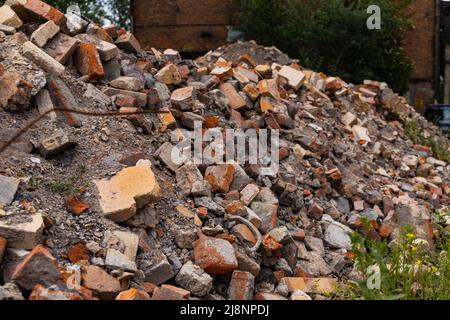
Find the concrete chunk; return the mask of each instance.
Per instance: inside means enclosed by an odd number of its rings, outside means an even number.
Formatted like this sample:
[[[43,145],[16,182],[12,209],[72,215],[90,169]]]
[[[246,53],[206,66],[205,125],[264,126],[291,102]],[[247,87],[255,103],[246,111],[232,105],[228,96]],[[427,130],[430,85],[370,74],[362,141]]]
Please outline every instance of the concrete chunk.
[[[43,219],[41,213],[38,212],[32,215],[12,215],[0,218],[0,236],[4,238],[8,241],[8,246],[19,249],[32,249],[41,242],[44,225]]]
[[[60,129],[49,137],[42,140],[39,146],[39,152],[44,158],[48,158],[64,151],[77,144],[70,140],[68,136],[64,131],[65,130]]]
[[[213,278],[209,275],[202,269],[191,261],[188,261],[181,269],[175,279],[176,283],[183,288],[189,291],[196,296],[201,297],[205,296],[211,289],[213,284]]]
[[[20,181],[20,180],[12,177],[8,177],[1,175],[0,176],[0,205],[7,205],[11,204],[14,200],[15,195],[17,191]]]
[[[144,83],[142,80],[132,77],[126,77],[122,76],[111,81],[110,84],[113,87],[120,89],[132,91],[138,91],[144,89]]]

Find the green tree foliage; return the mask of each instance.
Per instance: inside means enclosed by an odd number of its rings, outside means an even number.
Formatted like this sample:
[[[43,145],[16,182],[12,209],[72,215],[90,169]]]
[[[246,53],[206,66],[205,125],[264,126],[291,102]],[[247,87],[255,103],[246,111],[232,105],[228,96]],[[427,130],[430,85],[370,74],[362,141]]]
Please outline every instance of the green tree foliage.
[[[412,63],[406,56],[401,46],[402,40],[406,31],[411,27],[408,18],[401,14],[408,5],[410,0],[252,0],[234,0],[237,6],[236,15],[240,30],[246,33],[247,38],[256,40],[265,45],[275,45],[293,57],[299,58],[304,66],[330,74],[339,76],[350,82],[359,83],[366,79],[380,80],[388,82],[392,88],[401,93],[406,92],[413,69]],[[370,15],[367,12],[368,5],[378,5],[381,9],[381,30],[368,30],[366,22]]]
[[[65,13],[70,5],[78,5],[81,11],[82,15],[102,25],[112,23],[120,27],[131,28],[130,0],[43,0],[43,1]],[[0,0],[0,4],[4,4],[4,0]]]

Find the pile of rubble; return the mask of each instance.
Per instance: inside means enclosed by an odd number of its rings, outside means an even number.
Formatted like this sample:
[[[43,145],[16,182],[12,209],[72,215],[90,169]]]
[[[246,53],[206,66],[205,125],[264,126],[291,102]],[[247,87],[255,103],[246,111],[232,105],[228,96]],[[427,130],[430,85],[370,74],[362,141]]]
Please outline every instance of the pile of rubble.
[[[143,50],[131,33],[113,26],[103,28],[75,14],[64,14],[38,0],[7,0],[0,10],[0,146],[31,120],[54,108],[96,112],[117,111],[117,117],[90,117],[68,112],[51,112],[39,123],[25,132],[0,155],[0,299],[71,299],[161,300],[165,299],[304,300],[329,298],[346,279],[357,279],[361,276],[354,268],[350,234],[364,231],[369,238],[394,241],[405,224],[416,226],[418,236],[432,246],[437,233],[449,231],[450,221],[436,221],[435,210],[446,211],[450,197],[450,164],[435,158],[429,147],[414,144],[405,133],[406,124],[413,121],[423,127],[426,135],[439,139],[441,145],[448,147],[448,140],[384,83],[368,81],[358,86],[305,69],[275,48],[265,48],[254,43],[240,43],[218,49],[196,60],[182,60],[177,51]],[[175,146],[172,136],[187,139],[182,129],[193,130],[199,121],[204,131],[234,129],[279,130],[279,171],[270,175],[261,174],[267,159],[260,159],[262,164],[175,162],[172,157]],[[139,114],[139,110],[161,110],[165,113]],[[363,229],[364,219],[371,221],[372,230]]]

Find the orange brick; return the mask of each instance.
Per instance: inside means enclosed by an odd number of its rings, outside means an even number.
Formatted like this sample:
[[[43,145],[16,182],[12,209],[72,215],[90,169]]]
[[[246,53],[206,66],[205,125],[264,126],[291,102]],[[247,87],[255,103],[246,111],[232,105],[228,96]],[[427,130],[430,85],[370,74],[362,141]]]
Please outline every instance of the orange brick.
[[[65,21],[65,16],[63,13],[42,1],[38,0],[28,0],[24,1],[16,2],[10,6],[18,13],[22,20],[29,21],[29,17],[37,16],[41,18],[41,19],[50,20],[54,21],[56,25],[61,25],[61,23]]]
[[[234,215],[245,216],[247,212],[245,208],[245,206],[240,200],[236,200],[226,206],[225,211],[229,214]]]
[[[239,95],[239,94],[235,89],[232,84],[228,83],[222,83],[219,88],[222,93],[229,99],[229,105],[232,109],[240,111],[246,107],[246,103],[243,97]]]
[[[1,237],[0,238],[0,264],[1,264],[4,253],[6,249],[7,243],[6,239],[5,239]]]
[[[84,244],[79,243],[69,249],[68,254],[69,261],[73,262],[71,263],[76,263],[83,260],[89,260],[88,250]]]
[[[163,284],[160,288],[156,288],[153,293],[152,299],[150,300],[187,300],[190,296],[190,292],[181,288],[176,287],[171,285],[167,285]]]
[[[122,292],[117,296],[115,300],[132,300],[136,301],[141,300],[150,300],[150,297],[148,293],[142,290],[139,290],[135,288],[131,288],[131,289]]]
[[[73,214],[77,216],[82,214],[84,212],[90,208],[90,206],[86,203],[82,201],[80,201],[77,197],[73,196],[66,198],[66,204],[68,207],[69,211]]]
[[[216,166],[212,167],[209,167],[206,172],[205,180],[210,184],[213,192],[220,192],[227,193],[230,189],[230,187],[234,177],[235,167],[229,164],[224,164]]]
[[[74,57],[74,61],[75,65],[81,74],[89,77],[89,80],[99,80],[103,78],[105,74],[100,58],[99,54],[96,47],[94,43],[80,43],[75,53]]]

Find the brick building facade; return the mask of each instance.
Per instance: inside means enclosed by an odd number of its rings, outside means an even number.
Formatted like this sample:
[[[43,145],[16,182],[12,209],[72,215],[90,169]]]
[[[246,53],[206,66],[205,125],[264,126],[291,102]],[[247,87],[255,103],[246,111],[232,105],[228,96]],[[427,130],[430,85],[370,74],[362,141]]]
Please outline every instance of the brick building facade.
[[[231,0],[132,0],[132,8],[134,33],[146,49],[157,45],[161,48],[172,48],[186,52],[205,52],[226,43],[228,35],[227,27],[230,23]],[[423,111],[425,105],[434,102],[437,65],[436,56],[437,26],[437,6],[438,0],[413,0],[409,10],[415,27],[407,36],[404,42],[405,51],[413,60],[416,67],[410,88],[410,103],[416,106],[419,111]]]
[[[412,20],[416,28],[408,33],[404,41],[404,48],[408,56],[412,59],[415,64],[415,70],[410,87],[410,103],[415,106],[418,111],[423,111],[426,105],[434,102],[436,89],[438,61],[438,28],[437,30],[438,17],[437,0],[413,0],[409,12],[412,16]]]

